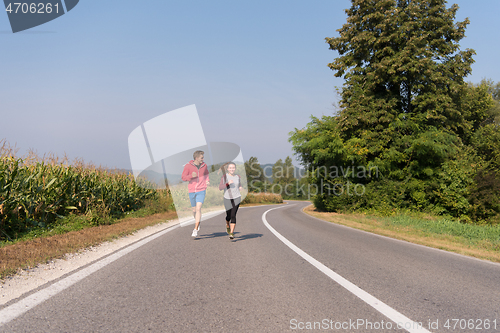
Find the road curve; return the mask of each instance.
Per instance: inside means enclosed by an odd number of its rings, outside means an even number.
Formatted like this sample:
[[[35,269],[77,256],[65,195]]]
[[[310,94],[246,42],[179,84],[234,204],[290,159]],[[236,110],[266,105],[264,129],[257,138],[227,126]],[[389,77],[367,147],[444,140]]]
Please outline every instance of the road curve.
[[[199,239],[191,239],[191,227],[175,228],[112,260],[60,291],[56,292],[44,301],[0,326],[0,332],[277,332],[314,330],[349,332],[405,332],[413,329],[401,329],[378,309],[338,283],[300,256],[284,243],[264,224],[263,215],[271,228],[328,269],[380,302],[431,332],[500,332],[500,265],[383,237],[316,219],[300,211],[309,203],[291,202],[278,209],[276,205],[240,208],[235,237],[231,242],[225,232],[224,216],[220,215],[202,222]],[[0,323],[10,309],[51,286],[43,286],[38,290],[8,303],[0,309]],[[69,276],[55,282],[64,285]]]

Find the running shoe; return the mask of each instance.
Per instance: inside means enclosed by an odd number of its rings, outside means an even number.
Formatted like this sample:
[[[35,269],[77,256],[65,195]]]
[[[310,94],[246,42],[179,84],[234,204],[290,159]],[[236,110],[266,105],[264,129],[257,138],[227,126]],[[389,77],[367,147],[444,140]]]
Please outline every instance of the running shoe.
[[[227,227],[226,230],[227,234],[230,234],[230,227]]]
[[[198,230],[197,229],[193,229],[192,236],[193,237],[197,237],[198,235]]]
[[[230,233],[229,236],[230,239],[234,239],[234,233]]]

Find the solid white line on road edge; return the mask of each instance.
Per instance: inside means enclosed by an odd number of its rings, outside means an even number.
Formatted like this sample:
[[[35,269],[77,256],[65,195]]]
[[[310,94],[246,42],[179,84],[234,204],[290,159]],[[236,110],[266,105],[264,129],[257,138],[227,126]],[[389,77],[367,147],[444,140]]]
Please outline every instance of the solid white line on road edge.
[[[414,333],[430,332],[423,327],[423,325],[419,327],[415,322],[410,319],[371,295],[333,271],[329,268],[306,253],[280,234],[272,227],[267,223],[266,214],[272,210],[290,206],[282,206],[267,210],[262,216],[262,220],[265,226],[279,239],[295,252],[322,272],[336,282],[362,300],[398,325],[398,328],[402,328],[409,332]]]
[[[181,226],[178,224],[152,235],[109,256],[63,279],[15,303],[0,310],[0,327],[33,308],[37,305],[43,302],[79,281],[109,264],[127,254],[155,239]]]

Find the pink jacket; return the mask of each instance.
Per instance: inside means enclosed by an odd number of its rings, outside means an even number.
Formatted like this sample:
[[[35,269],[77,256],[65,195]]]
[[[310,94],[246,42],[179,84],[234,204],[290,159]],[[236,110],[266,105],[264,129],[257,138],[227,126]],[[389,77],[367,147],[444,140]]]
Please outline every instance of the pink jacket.
[[[195,165],[193,160],[192,160],[185,165],[181,177],[183,181],[189,181],[188,188],[189,193],[199,192],[206,190],[207,186],[206,182],[209,178],[209,174],[207,165],[203,162],[199,169]],[[191,177],[193,172],[197,174],[195,177]]]

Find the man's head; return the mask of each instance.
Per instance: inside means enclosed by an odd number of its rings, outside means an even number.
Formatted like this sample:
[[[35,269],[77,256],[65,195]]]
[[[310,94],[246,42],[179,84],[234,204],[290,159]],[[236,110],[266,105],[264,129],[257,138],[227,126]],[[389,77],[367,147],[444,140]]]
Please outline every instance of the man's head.
[[[194,163],[198,165],[199,164],[203,163],[204,157],[204,152],[199,150],[197,152],[196,150],[193,154]]]

